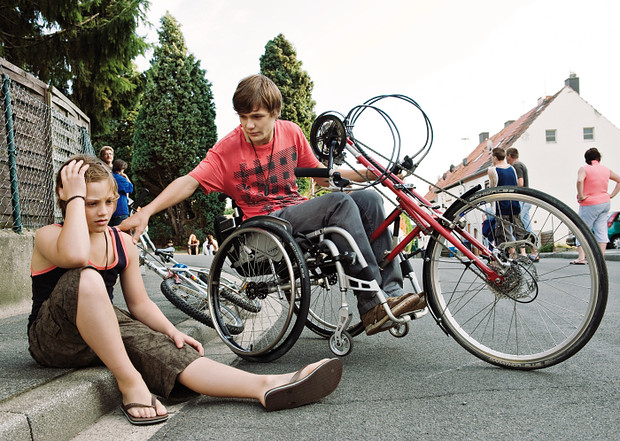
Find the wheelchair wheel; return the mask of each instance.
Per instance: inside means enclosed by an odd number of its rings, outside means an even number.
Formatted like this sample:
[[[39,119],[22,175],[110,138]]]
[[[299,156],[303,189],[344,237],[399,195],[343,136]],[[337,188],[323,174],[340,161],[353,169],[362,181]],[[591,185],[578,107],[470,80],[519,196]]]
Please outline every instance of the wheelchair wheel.
[[[242,226],[230,235],[224,242],[214,257],[209,275],[209,306],[216,331],[227,346],[240,357],[253,361],[267,362],[278,358],[286,353],[294,344],[303,330],[308,310],[310,292],[307,269],[300,250],[288,231],[268,221],[260,221],[246,227]],[[236,285],[235,291],[238,295],[258,303],[260,307],[253,311],[245,309],[240,312],[244,327],[241,333],[235,334],[227,327],[221,309],[226,303],[231,281]]]
[[[351,336],[348,332],[344,331],[343,330],[340,340],[337,340],[335,334],[332,334],[329,339],[329,345],[330,349],[335,355],[340,356],[346,356],[352,351],[353,347],[353,340]]]
[[[339,314],[339,310],[341,306],[341,295],[335,274],[311,274],[310,279],[311,292],[310,301],[310,305],[306,322],[306,326],[312,331],[321,337],[328,338],[335,332],[338,321]],[[346,331],[353,337],[358,335],[363,332],[364,328],[357,310],[357,301],[351,290],[347,290],[346,299],[349,306],[349,313],[352,314],[352,319]]]
[[[464,242],[458,232],[459,228],[478,235],[478,241],[497,247],[493,255],[480,258],[499,275],[492,280],[436,231],[428,245],[423,271],[424,285],[430,307],[441,326],[463,347],[481,359],[499,366],[524,370],[548,367],[566,360],[580,350],[593,336],[604,314],[608,292],[608,276],[602,254],[592,234],[577,214],[556,198],[529,188],[498,187],[477,192],[455,203],[445,212],[445,217],[460,226],[453,230],[453,236]],[[488,231],[488,239],[481,238],[485,217],[495,217],[496,207],[514,206],[513,201],[519,201],[518,211],[528,203],[531,222],[521,224],[532,232],[524,233],[516,218],[496,217],[496,226]],[[584,249],[588,265],[569,265],[576,251],[565,240],[574,235]],[[538,250],[539,260],[516,255],[523,244],[530,252]],[[509,237],[509,243],[497,243]],[[485,254],[473,248],[474,254]],[[516,241],[514,235],[525,238]]]

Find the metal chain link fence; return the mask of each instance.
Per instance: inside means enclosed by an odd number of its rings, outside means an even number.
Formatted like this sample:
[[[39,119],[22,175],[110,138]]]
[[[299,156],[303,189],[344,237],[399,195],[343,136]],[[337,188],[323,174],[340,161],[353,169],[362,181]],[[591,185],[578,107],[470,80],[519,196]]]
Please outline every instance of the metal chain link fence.
[[[56,205],[54,187],[55,175],[61,164],[73,155],[79,153],[94,154],[87,128],[76,123],[69,112],[64,111],[67,107],[68,100],[57,91],[36,82],[33,78],[24,73],[24,80],[15,74],[18,69],[0,59],[0,76],[2,80],[0,97],[0,228],[12,230],[20,234],[23,228],[34,229],[61,220],[61,214]],[[54,106],[55,101],[60,100],[62,105]]]

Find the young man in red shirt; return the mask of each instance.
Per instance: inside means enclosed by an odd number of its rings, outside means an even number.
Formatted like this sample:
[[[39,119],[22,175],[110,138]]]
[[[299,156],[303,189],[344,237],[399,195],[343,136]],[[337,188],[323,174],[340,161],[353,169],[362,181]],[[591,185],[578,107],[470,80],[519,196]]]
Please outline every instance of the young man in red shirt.
[[[391,239],[389,231],[371,244],[368,236],[384,219],[382,198],[375,191],[337,192],[307,201],[298,191],[294,167],[313,168],[324,167],[316,158],[301,129],[294,123],[278,119],[282,105],[282,96],[276,85],[264,75],[251,75],[240,82],[233,97],[233,106],[240,118],[240,125],[218,142],[192,172],[175,180],[153,201],[120,225],[123,230],[132,230],[135,241],[144,230],[151,215],[176,204],[189,197],[200,187],[205,192],[222,192],[232,197],[242,210],[245,218],[261,215],[271,215],[288,220],[296,232],[310,232],[326,226],[341,226],[352,235],[368,264],[365,269],[354,263],[346,269],[351,275],[364,280],[376,280],[393,313],[397,317],[424,308],[426,303],[423,293],[404,294],[403,279],[399,266],[394,262],[380,270],[377,262],[385,249],[390,249]],[[356,291],[359,312],[368,335],[387,330],[392,325],[375,291]],[[358,182],[361,177],[353,170],[339,170],[342,177]],[[347,242],[335,238],[336,243],[341,251],[349,249]],[[327,182],[316,181],[321,186]]]

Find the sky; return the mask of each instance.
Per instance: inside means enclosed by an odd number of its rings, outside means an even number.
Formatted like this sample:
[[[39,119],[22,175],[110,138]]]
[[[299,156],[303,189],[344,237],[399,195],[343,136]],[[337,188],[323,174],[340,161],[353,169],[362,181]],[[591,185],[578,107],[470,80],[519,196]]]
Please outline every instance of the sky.
[[[579,76],[581,96],[615,125],[620,128],[620,58],[617,54],[620,41],[620,28],[617,24],[620,3],[609,0],[522,0],[517,2],[498,0],[314,0],[310,1],[272,0],[265,2],[241,0],[152,0],[147,19],[154,25],[138,31],[151,42],[156,42],[161,17],[168,11],[180,24],[189,51],[198,59],[212,85],[217,115],[218,136],[223,137],[239,123],[230,101],[239,80],[248,75],[259,72],[259,58],[264,52],[266,43],[281,33],[294,46],[298,58],[314,83],[315,112],[335,111],[345,114],[368,99],[383,94],[403,94],[415,100],[429,117],[434,131],[433,149],[416,172],[432,182],[453,164],[457,164],[477,146],[479,132],[500,132],[506,120],[514,120],[536,106],[538,98],[557,93],[572,72]],[[401,133],[403,152],[416,151],[426,141],[419,114],[400,105],[388,112]],[[392,145],[386,125],[376,129],[377,138]],[[141,70],[148,69],[151,54],[136,61]],[[354,130],[366,123],[360,119]]]

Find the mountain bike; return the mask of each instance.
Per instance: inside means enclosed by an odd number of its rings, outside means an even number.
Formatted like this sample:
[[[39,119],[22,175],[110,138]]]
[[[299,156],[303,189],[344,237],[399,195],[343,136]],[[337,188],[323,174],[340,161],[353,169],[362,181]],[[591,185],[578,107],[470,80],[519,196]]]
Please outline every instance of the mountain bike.
[[[193,268],[174,259],[174,247],[157,248],[149,237],[147,228],[141,235],[138,245],[140,265],[144,266],[158,275],[163,279],[160,288],[165,297],[175,306],[189,316],[210,327],[214,326],[208,307],[208,270],[203,268]],[[223,274],[222,279],[222,305],[221,312],[223,322],[229,332],[235,335],[241,333],[244,328],[242,317],[249,312],[257,313],[260,309],[260,303],[240,295],[234,277]]]

